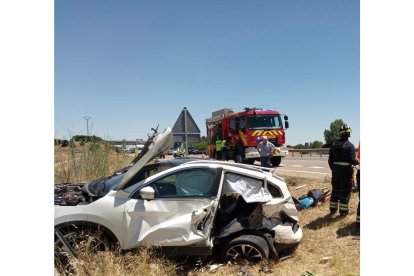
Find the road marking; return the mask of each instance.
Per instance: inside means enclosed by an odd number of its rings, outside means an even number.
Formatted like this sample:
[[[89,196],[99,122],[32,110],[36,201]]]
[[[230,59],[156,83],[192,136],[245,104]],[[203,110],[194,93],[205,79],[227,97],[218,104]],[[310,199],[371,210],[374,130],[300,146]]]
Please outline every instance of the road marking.
[[[308,168],[315,169],[321,169],[326,167],[315,166],[310,167]]]
[[[293,167],[303,167],[303,165],[290,165]]]
[[[276,169],[276,172],[281,171],[299,172],[302,173],[318,174],[323,175],[331,175],[331,173],[321,173],[317,172],[305,171],[289,170],[281,169]]]

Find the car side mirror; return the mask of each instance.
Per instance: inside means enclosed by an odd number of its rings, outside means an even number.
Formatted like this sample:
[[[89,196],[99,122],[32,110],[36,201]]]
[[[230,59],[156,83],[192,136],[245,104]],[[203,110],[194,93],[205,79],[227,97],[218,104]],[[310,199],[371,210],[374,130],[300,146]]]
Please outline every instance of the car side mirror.
[[[284,120],[287,121],[288,120],[288,116],[286,115],[284,115]]]
[[[155,192],[153,188],[148,186],[143,188],[140,191],[140,195],[142,199],[146,200],[150,200],[154,199],[155,195],[154,197]]]
[[[287,121],[285,121],[285,129],[288,129],[289,127],[289,122]]]

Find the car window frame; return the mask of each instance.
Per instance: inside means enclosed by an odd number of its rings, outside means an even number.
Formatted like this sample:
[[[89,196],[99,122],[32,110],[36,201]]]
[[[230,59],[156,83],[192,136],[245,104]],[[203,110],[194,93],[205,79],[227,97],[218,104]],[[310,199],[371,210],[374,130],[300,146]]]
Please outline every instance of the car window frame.
[[[124,186],[123,190],[127,189],[132,186],[144,180],[157,174],[175,167],[178,166],[180,166],[170,162],[166,162],[164,163],[154,163],[146,165],[131,178]],[[161,166],[170,167],[168,168],[151,175],[139,180],[135,179],[135,176],[136,178],[138,174],[146,173],[155,169],[156,168],[163,167]]]
[[[272,198],[284,198],[284,195],[282,191],[279,186],[275,183],[268,179],[266,179],[266,188],[272,196]],[[270,190],[268,188],[269,185],[278,190],[280,195],[279,197],[274,197]]]
[[[261,182],[261,187],[264,188],[266,187],[266,178],[261,178],[249,175],[244,174],[239,172],[237,172],[226,170],[224,175],[223,178],[223,182],[226,178],[226,174],[231,174],[238,175],[243,177],[248,178]]]
[[[179,168],[171,172],[162,175],[140,186],[130,194],[129,198],[135,199],[142,200],[140,194],[140,190],[151,185],[152,184],[164,178],[166,178],[174,174],[180,173],[182,171],[189,171],[202,169],[209,170],[215,170],[216,174],[213,185],[213,190],[216,195],[208,196],[186,196],[164,197],[158,197],[154,193],[154,200],[169,199],[167,200],[174,199],[180,199],[178,200],[187,199],[192,199],[197,198],[201,199],[210,198],[217,198],[220,188],[221,178],[223,171],[222,167],[200,166],[194,166],[196,167],[184,168]]]

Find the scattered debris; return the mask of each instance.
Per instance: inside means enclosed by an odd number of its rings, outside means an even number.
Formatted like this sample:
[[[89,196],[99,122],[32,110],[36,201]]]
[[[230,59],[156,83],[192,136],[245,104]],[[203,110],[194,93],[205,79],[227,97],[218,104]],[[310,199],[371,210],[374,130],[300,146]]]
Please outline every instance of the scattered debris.
[[[302,184],[304,185],[301,185],[297,187],[293,188],[296,190],[297,190],[303,187],[307,186],[307,184]]]
[[[274,272],[270,269],[270,268],[266,266],[267,267],[264,267],[260,268],[259,272],[262,272],[266,274],[270,274]]]
[[[330,200],[331,191],[329,189],[325,188],[322,188],[318,189],[314,189],[310,190],[307,194],[302,195],[299,199],[293,198],[296,207],[298,211],[311,207],[313,207],[326,201]]]
[[[237,276],[253,276],[253,274],[248,271],[246,266],[241,266],[240,268],[240,272],[237,273]]]
[[[288,256],[284,256],[279,259],[279,261],[283,261],[292,257],[294,256],[292,255],[286,255]]]
[[[308,271],[305,271],[305,272],[300,275],[303,276],[316,276],[316,274],[314,274]]]
[[[333,257],[322,257],[320,261],[320,263],[326,263]]]
[[[209,269],[210,273],[212,273],[216,272],[219,267],[223,266],[223,264],[211,264],[210,266],[209,264]]]

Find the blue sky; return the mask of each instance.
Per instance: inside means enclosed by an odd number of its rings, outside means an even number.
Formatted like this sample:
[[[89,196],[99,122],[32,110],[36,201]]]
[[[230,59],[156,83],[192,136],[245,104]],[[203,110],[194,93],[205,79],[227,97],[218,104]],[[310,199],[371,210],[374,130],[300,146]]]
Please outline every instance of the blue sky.
[[[346,0],[278,1],[104,1],[55,0],[55,137],[66,138],[70,135],[86,134],[86,123],[82,116],[91,115],[92,134],[111,139],[128,139],[145,138],[150,129],[159,123],[161,128],[172,127],[183,107],[186,106],[204,135],[206,118],[211,116],[211,112],[226,107],[231,107],[240,112],[246,105],[278,110],[289,116],[290,127],[287,131],[287,143],[292,145],[319,140],[324,141],[323,132],[334,119],[341,118],[351,126],[353,131],[351,141],[357,144],[359,140],[360,95],[359,42],[359,1]]]

